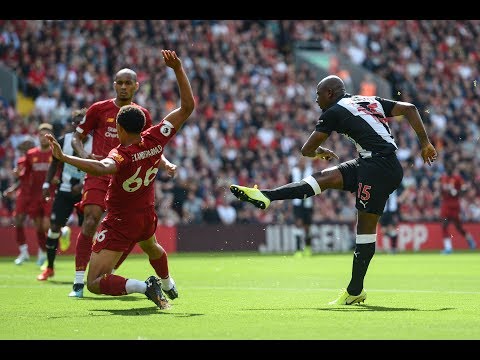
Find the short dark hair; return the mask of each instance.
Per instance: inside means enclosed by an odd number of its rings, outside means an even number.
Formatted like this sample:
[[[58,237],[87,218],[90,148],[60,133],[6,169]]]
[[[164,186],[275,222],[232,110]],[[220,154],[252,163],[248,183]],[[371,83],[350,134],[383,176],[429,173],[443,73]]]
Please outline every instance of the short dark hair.
[[[145,119],[145,114],[142,109],[135,105],[126,105],[121,107],[117,115],[116,122],[121,125],[124,130],[129,133],[140,133],[145,125],[146,117]]]
[[[88,109],[84,107],[80,109],[74,109],[71,114],[71,123],[74,125],[72,126],[76,126],[82,121],[86,114],[87,110]]]
[[[72,110],[71,116],[72,118],[81,117],[83,118],[86,114],[87,108],[83,107],[84,108],[76,109]]]

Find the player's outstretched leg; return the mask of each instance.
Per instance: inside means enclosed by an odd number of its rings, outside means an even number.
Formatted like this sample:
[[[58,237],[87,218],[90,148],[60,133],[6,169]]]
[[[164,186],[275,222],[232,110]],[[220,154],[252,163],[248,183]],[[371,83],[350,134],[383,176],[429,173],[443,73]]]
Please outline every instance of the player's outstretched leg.
[[[267,209],[270,204],[271,200],[261,192],[256,185],[252,188],[242,186],[233,184],[230,186],[230,190],[239,200],[249,202],[258,208],[263,210]]]

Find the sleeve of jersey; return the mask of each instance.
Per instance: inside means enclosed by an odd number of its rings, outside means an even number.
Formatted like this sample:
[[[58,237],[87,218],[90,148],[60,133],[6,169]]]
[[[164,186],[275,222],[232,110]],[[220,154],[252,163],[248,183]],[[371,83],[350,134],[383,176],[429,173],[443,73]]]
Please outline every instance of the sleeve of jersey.
[[[26,164],[26,160],[25,156],[23,156],[19,158],[16,168],[17,166],[17,171],[18,177],[19,179],[23,179],[25,177],[26,173],[26,167],[25,162]]]
[[[123,165],[125,161],[125,156],[118,151],[118,148],[113,148],[109,153],[107,156],[107,158],[111,159],[116,163],[117,169],[120,169]]]
[[[144,130],[145,130],[149,129],[152,125],[152,121],[150,112],[148,110],[144,109],[145,117],[145,125],[143,129]]]
[[[84,117],[78,125],[77,124],[76,131],[83,134],[88,134],[94,127],[97,111],[96,112],[97,107],[93,105],[88,108]]]
[[[322,114],[316,124],[315,129],[318,133],[319,132],[330,134],[334,129],[332,119],[331,117],[323,116],[326,114]]]
[[[164,120],[158,124],[152,127],[149,132],[153,136],[154,136],[157,141],[163,146],[169,142],[174,136],[176,134],[176,130],[172,124],[168,121]]]
[[[30,175],[31,169],[31,157],[29,154],[25,154],[25,159],[22,166],[24,168],[20,171],[22,171],[22,178],[28,177]]]
[[[393,108],[397,102],[396,101],[383,98],[379,97],[374,98],[382,105],[384,112],[386,117],[391,117],[393,116],[392,113]]]

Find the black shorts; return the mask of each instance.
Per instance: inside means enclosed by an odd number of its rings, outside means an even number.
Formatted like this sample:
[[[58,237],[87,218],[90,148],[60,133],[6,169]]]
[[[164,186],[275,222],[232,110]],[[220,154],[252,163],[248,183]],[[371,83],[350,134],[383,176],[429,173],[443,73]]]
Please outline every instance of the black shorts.
[[[399,219],[398,214],[399,216],[398,211],[385,211],[382,215],[379,221],[380,225],[383,227],[385,227],[389,225],[395,225],[397,224]]]
[[[311,207],[305,207],[301,205],[297,206],[293,206],[294,215],[296,220],[301,219],[304,225],[311,225],[312,221],[313,213],[313,208]]]
[[[81,194],[74,195],[70,192],[61,191],[57,191],[55,195],[50,218],[50,222],[57,225],[61,227],[66,225],[68,219],[72,213],[75,204],[81,200]],[[80,226],[83,219],[83,215],[78,213],[79,220]]]
[[[373,156],[367,159],[358,158],[339,164],[338,168],[342,174],[343,178],[343,190],[356,194],[356,209],[360,211],[382,215],[387,200],[389,196],[401,183],[403,176],[403,169],[395,153],[385,156]]]

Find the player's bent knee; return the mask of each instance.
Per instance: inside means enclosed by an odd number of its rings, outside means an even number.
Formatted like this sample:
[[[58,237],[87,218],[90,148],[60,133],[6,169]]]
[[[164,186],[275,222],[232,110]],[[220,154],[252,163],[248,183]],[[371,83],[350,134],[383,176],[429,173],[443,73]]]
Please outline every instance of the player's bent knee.
[[[87,281],[87,289],[92,293],[97,294],[101,294],[100,287],[100,283],[101,277],[98,278],[92,281]]]

